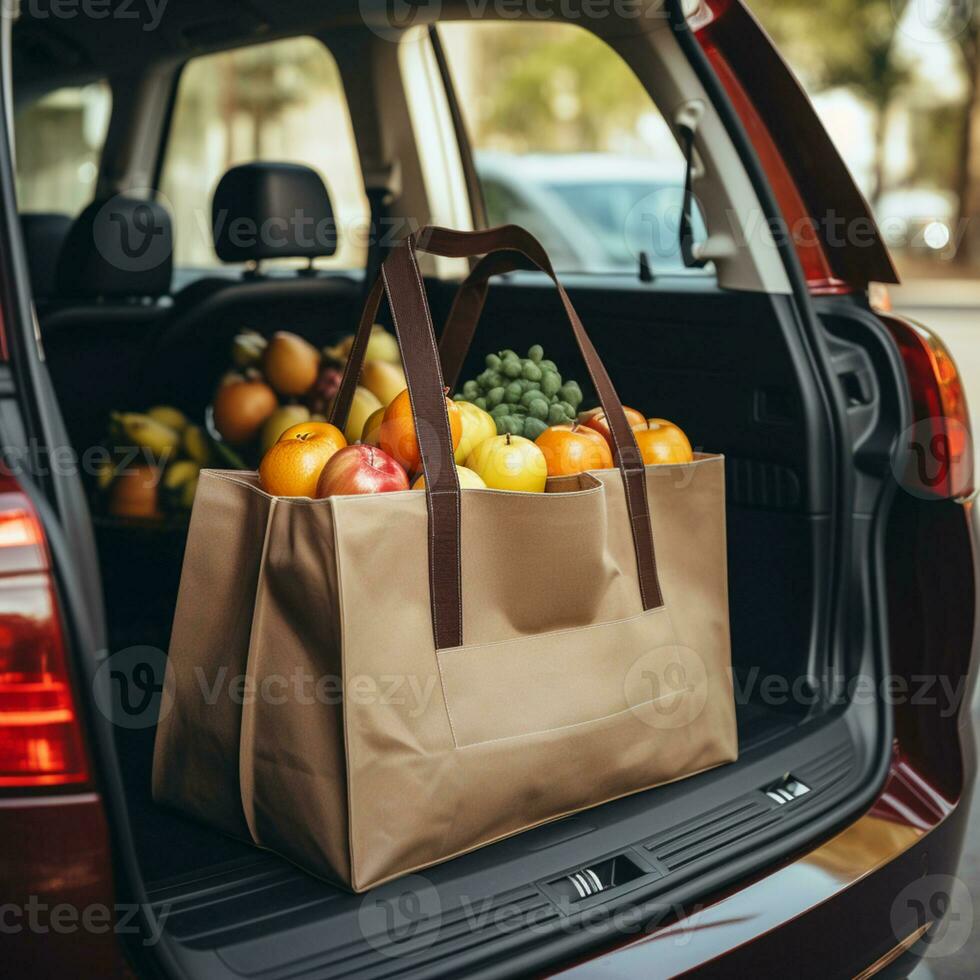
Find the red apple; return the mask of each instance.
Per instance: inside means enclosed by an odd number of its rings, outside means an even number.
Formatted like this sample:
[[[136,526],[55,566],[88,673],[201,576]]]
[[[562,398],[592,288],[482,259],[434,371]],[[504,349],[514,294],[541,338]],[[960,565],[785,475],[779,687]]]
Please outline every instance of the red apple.
[[[321,498],[337,495],[370,494],[410,489],[406,472],[399,463],[381,449],[366,445],[353,445],[340,450],[333,455],[321,472],[316,489],[316,497]]]
[[[604,411],[601,406],[578,414],[578,423],[593,429],[603,436],[611,449],[614,449],[609,424]],[[635,429],[646,424],[646,419],[639,411],[624,406],[624,413],[631,428]]]

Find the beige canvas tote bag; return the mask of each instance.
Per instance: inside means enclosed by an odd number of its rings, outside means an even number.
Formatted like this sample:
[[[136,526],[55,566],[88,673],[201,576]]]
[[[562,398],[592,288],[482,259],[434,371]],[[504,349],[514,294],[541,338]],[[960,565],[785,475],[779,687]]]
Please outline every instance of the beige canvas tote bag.
[[[153,773],[154,797],[358,891],[589,807],[736,759],[737,743],[730,662],[722,457],[700,454],[689,464],[645,467],[613,386],[539,243],[518,227],[466,233],[430,227],[391,250],[365,308],[332,420],[343,426],[382,294],[386,295],[401,348],[418,435],[427,490],[321,499],[271,497],[260,489],[255,473],[204,471],[194,505],[169,656],[172,669],[161,711]],[[474,330],[490,275],[518,268],[540,268],[552,278],[613,433],[617,468],[550,480],[545,494],[459,488],[443,391],[445,382],[415,250],[446,256],[484,256],[462,286],[446,327],[441,353],[447,376],[455,377]]]

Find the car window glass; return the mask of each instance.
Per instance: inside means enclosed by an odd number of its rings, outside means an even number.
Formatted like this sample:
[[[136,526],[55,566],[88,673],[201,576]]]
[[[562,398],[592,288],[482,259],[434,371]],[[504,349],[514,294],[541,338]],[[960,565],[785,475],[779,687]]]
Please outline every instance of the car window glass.
[[[107,133],[111,106],[111,90],[104,81],[87,85],[57,89],[18,111],[15,118],[16,180],[18,208],[21,212],[60,212],[75,216],[93,198],[97,180],[100,156]]]
[[[656,273],[684,270],[677,241],[685,172],[684,157],[663,118],[635,75],[613,49],[584,29],[567,23],[445,23],[439,29],[471,144],[490,224],[519,223],[540,237],[560,272],[636,272],[642,250]],[[694,217],[696,240],[707,237],[699,212]]]
[[[318,172],[327,186],[338,227],[338,247],[335,256],[316,260],[316,266],[343,268],[364,267],[368,210],[349,112],[336,62],[322,43],[310,37],[298,37],[197,58],[188,63],[180,78],[160,183],[164,203],[172,210],[175,232],[175,263],[181,267],[203,268],[221,265],[213,250],[211,227],[211,198],[218,181],[230,167],[256,160],[305,164]],[[306,260],[275,260],[275,264],[306,265]]]

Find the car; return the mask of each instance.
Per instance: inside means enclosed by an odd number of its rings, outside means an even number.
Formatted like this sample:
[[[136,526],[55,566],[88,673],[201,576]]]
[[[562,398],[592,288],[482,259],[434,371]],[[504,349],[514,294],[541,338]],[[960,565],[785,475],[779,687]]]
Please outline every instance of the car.
[[[557,271],[631,271],[637,268],[641,251],[645,253],[652,272],[682,273],[686,271],[679,245],[679,228],[684,188],[674,167],[655,165],[645,158],[593,153],[557,154],[516,154],[481,152],[474,157],[490,224],[520,224],[542,240]],[[701,244],[706,237],[699,211],[693,211],[695,243]]]
[[[955,195],[945,192],[921,188],[887,191],[882,194],[877,207],[879,222],[888,245],[893,249],[916,250],[925,249],[950,255],[954,253],[958,243],[953,241],[953,233],[956,221],[956,208]],[[952,245],[952,253],[947,250]]]
[[[868,305],[868,288],[897,278],[870,210],[791,72],[741,0],[594,9],[433,5],[211,1],[194,5],[25,5],[0,19],[0,314],[0,562],[0,926],[6,975],[181,978],[634,976],[900,976],[963,941],[958,868],[975,776],[971,703],[977,657],[977,536],[972,442],[963,380],[945,347],[926,327]],[[558,224],[576,252],[561,277],[624,401],[680,423],[696,447],[724,454],[732,659],[739,737],[737,761],[572,815],[357,895],[152,800],[150,778],[155,726],[167,702],[169,637],[188,522],[131,518],[100,510],[97,483],[108,412],[167,403],[202,423],[237,332],[290,329],[323,346],[351,333],[385,252],[404,233],[434,223],[478,229],[498,213],[490,171],[528,202],[528,223],[565,214]],[[623,169],[657,110],[669,135],[679,204],[676,249],[640,260],[632,232],[598,220],[593,203],[624,188]],[[578,365],[560,308],[537,273],[516,271],[493,285],[465,378],[488,350],[540,343],[558,365]],[[468,265],[449,258],[421,266],[436,323],[443,324]],[[215,711],[250,695],[244,677],[201,677]],[[277,756],[268,766],[309,768],[309,759]],[[657,183],[637,166],[638,193]],[[268,841],[260,805],[249,816]]]

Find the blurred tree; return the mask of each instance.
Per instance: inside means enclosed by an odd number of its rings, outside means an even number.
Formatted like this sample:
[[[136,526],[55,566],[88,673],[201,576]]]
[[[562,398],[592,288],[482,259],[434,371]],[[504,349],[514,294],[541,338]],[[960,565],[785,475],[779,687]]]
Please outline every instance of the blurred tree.
[[[960,239],[954,260],[961,265],[968,264],[980,255],[980,229],[976,229],[974,219],[980,212],[980,23],[972,7],[972,0],[949,0],[950,10],[966,2],[970,4],[966,9],[961,28],[954,36],[953,41],[960,55],[965,81],[965,93],[958,130],[959,140],[956,158],[956,172],[951,186],[957,195],[958,205],[956,235]]]
[[[954,188],[957,180],[961,145],[961,131],[962,108],[959,104],[949,103],[940,105],[920,106],[910,110],[910,135],[912,164],[907,179],[909,185],[922,187],[937,186],[943,189]]]
[[[509,24],[481,31],[478,52],[482,84],[477,106],[478,132],[474,134],[476,143],[514,152],[575,152],[624,149],[641,114],[652,111],[650,98],[631,70],[590,32],[565,25],[541,25],[532,30],[517,32]]]
[[[748,0],[754,12],[792,64],[804,77],[811,90],[845,87],[870,105],[875,115],[873,170],[869,198],[874,205],[885,188],[885,143],[890,106],[909,78],[909,69],[894,56],[896,37],[908,0],[827,0],[817,5],[810,0]]]

